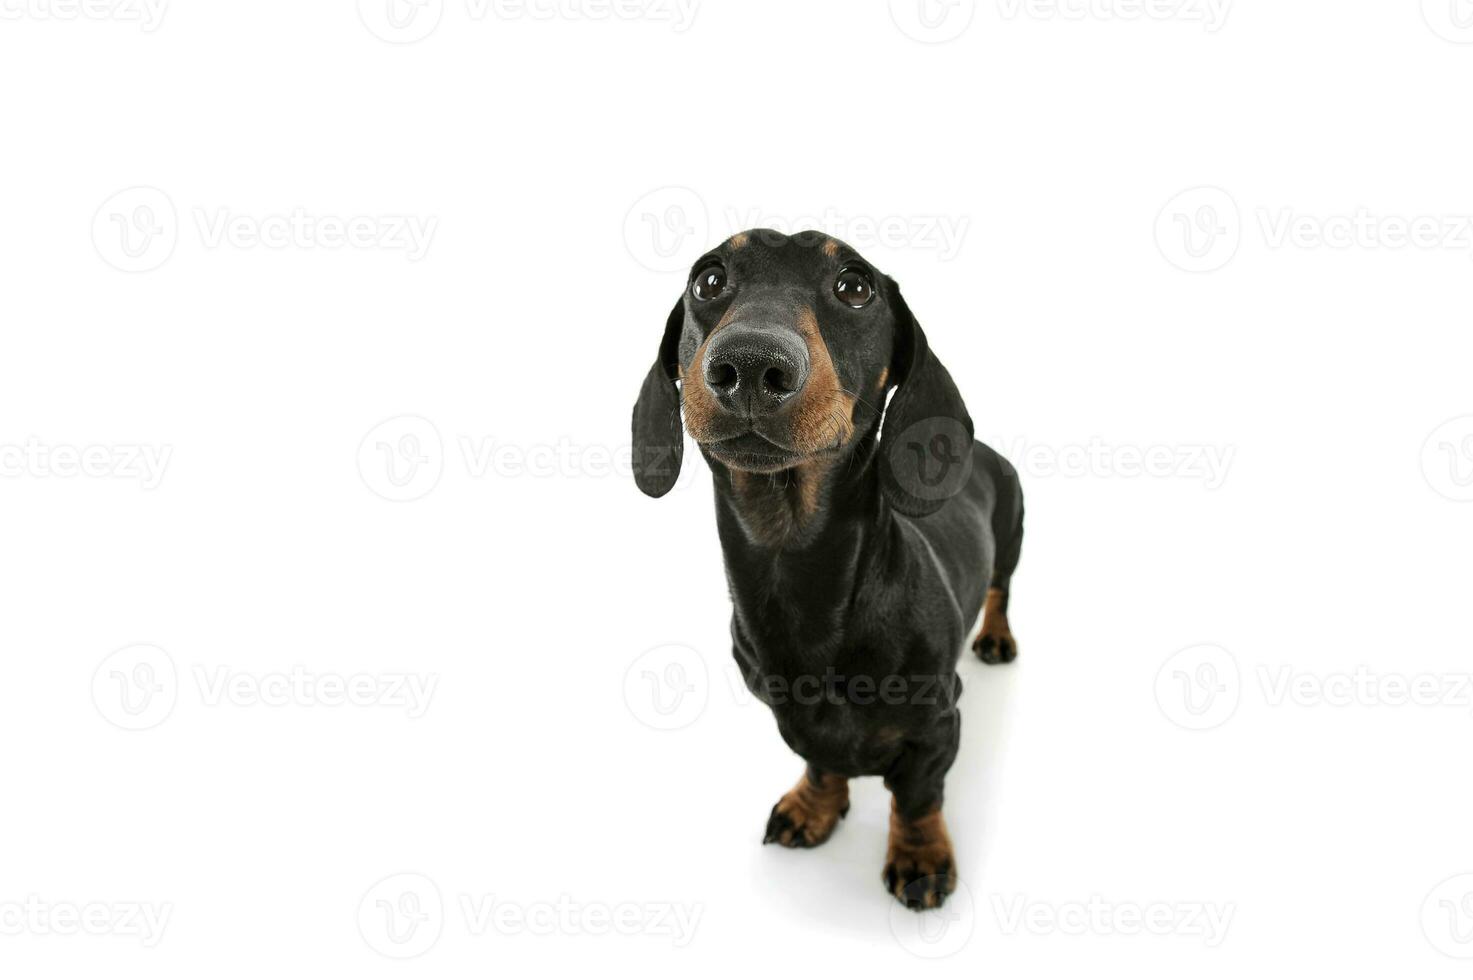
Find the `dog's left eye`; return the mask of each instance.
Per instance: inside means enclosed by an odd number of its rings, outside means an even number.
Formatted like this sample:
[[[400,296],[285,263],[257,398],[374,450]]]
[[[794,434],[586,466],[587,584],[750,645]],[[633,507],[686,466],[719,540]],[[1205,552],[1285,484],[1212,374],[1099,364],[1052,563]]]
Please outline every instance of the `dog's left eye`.
[[[834,287],[835,295],[848,306],[858,309],[868,305],[874,297],[875,289],[872,281],[868,274],[858,269],[845,269],[839,274]]]

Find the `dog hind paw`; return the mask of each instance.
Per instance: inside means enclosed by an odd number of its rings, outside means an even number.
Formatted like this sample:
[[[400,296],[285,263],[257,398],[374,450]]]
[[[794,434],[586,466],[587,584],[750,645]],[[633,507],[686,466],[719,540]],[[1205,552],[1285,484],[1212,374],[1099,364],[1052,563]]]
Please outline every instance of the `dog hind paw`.
[[[973,643],[972,649],[985,664],[1003,664],[1010,663],[1016,659],[1017,653],[1016,643],[1010,632],[1002,631],[991,633],[984,630]]]

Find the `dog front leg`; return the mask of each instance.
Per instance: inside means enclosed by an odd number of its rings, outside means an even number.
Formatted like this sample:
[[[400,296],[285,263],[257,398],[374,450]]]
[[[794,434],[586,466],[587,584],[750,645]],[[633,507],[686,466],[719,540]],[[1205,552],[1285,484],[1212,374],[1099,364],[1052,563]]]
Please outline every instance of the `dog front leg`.
[[[956,755],[959,723],[954,712],[935,740],[908,744],[884,779],[893,794],[887,854],[882,880],[892,895],[911,909],[939,908],[957,886],[956,862],[942,811],[944,778]]]
[[[763,843],[778,843],[786,847],[814,847],[826,841],[849,809],[848,779],[831,773],[826,773],[809,764],[801,780],[772,808]]]

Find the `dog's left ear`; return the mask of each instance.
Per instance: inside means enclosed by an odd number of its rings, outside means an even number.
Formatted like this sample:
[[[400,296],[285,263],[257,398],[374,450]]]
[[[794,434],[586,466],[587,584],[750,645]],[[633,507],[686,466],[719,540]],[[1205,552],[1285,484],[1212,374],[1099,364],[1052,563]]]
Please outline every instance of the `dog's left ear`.
[[[965,404],[949,372],[932,351],[925,335],[893,280],[886,279],[886,294],[896,320],[896,336],[890,378],[898,387],[885,412],[880,438],[880,475],[882,491],[891,506],[910,517],[923,517],[936,512],[964,486],[971,472],[974,426]]]
[[[652,497],[661,497],[673,487],[679,475],[683,457],[683,434],[679,393],[675,383],[678,361],[678,347],[686,315],[683,295],[668,317],[657,358],[646,376],[633,411],[632,428],[633,470],[636,483],[640,490]]]

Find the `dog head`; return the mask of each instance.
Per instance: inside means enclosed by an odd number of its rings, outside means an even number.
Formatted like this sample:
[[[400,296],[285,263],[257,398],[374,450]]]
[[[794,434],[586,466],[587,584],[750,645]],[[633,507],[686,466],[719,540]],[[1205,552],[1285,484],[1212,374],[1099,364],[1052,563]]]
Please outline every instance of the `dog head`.
[[[882,444],[933,420],[964,429],[969,441],[973,426],[951,376],[935,356],[896,284],[843,242],[810,231],[793,236],[756,229],[732,237],[694,263],[683,294],[668,317],[657,358],[644,382],[633,417],[634,472],[639,489],[657,498],[674,486],[682,460],[681,408],[686,430],[712,460],[734,470],[768,473],[847,454],[883,417]],[[911,515],[930,513],[944,503],[919,496],[904,453],[882,453],[881,486],[893,506]]]

